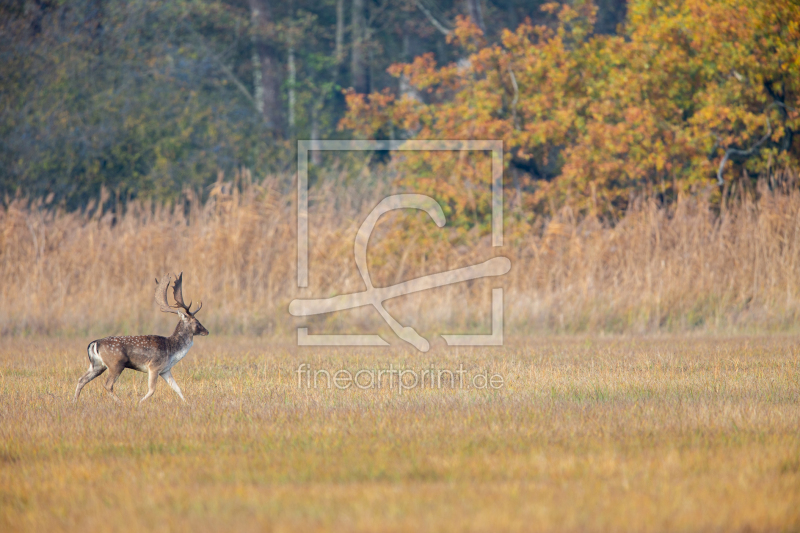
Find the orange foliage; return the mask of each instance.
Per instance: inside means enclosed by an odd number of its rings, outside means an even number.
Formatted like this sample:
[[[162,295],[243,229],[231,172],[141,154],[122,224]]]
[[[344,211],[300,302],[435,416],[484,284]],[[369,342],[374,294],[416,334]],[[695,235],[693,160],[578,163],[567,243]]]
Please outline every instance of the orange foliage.
[[[714,185],[724,156],[728,155],[720,174],[727,182],[747,172],[754,176],[797,164],[800,151],[792,140],[800,125],[800,5],[790,0],[632,0],[626,26],[620,35],[592,35],[595,8],[589,1],[577,0],[570,5],[546,4],[542,9],[556,17],[551,26],[522,25],[515,31],[504,31],[499,43],[485,44],[479,30],[461,17],[451,40],[466,52],[460,62],[437,67],[431,54],[417,58],[410,64],[392,66],[389,73],[406,78],[422,97],[347,94],[349,112],[340,125],[368,138],[391,133],[421,139],[504,139],[507,164],[524,188],[527,207],[553,201],[570,203],[580,211],[612,215],[628,205],[631,194],[661,194],[669,198],[698,185]],[[429,188],[457,211],[466,202],[449,196],[447,183],[480,175],[487,177],[469,157],[416,154],[407,156],[417,183],[423,175]]]

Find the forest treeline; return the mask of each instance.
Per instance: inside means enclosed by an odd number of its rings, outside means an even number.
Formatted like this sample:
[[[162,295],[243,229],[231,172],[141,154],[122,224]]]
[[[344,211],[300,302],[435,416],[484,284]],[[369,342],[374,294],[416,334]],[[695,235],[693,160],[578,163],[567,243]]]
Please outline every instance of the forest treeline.
[[[206,195],[221,174],[245,167],[257,175],[292,175],[296,138],[395,138],[504,139],[506,150],[506,182],[519,209],[533,212],[571,202],[579,211],[612,217],[626,208],[634,194],[641,193],[669,202],[685,191],[713,187],[712,202],[763,177],[771,188],[786,168],[796,169],[800,151],[795,134],[800,126],[800,8],[793,0],[570,0],[563,3],[516,0],[337,0],[278,2],[271,0],[70,0],[11,0],[0,5],[0,197],[6,205],[17,194],[79,209],[106,189],[108,203],[133,198],[174,201],[188,188]],[[465,220],[482,218],[487,188],[477,183],[488,178],[478,158],[454,156],[435,163],[423,155],[398,163],[413,171],[413,185],[434,195]],[[465,200],[456,189],[479,195]],[[454,180],[467,184],[459,189],[447,185]]]
[[[260,175],[293,169],[294,139],[349,137],[336,129],[347,108],[343,92],[348,87],[361,94],[387,89],[399,93],[403,82],[386,73],[389,66],[431,52],[442,65],[458,59],[459,51],[446,41],[458,15],[472,16],[493,39],[506,28],[515,28],[527,18],[543,19],[539,0],[337,0],[277,2],[273,0],[181,0],[166,2],[143,0],[11,0],[0,4],[0,196],[22,193],[28,196],[48,196],[75,209],[98,195],[102,186],[124,198],[131,196],[168,200],[176,198],[186,186],[197,189],[214,182],[218,173],[245,167]],[[602,29],[613,32],[624,17],[625,0],[604,0]]]

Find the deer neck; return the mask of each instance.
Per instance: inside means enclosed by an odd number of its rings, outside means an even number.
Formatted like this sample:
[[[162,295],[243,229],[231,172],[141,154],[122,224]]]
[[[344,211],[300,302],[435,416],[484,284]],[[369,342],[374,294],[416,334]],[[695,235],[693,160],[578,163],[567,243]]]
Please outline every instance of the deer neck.
[[[185,324],[183,320],[180,320],[170,338],[176,345],[178,347],[190,346],[193,342],[193,334],[189,326]]]

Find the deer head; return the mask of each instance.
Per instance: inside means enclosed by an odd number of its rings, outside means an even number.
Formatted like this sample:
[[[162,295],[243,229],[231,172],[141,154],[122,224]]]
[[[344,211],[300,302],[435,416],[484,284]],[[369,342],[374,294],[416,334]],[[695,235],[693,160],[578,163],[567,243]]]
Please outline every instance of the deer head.
[[[170,274],[163,275],[161,280],[156,279],[155,301],[159,306],[162,312],[178,314],[181,318],[184,328],[193,335],[197,335],[204,336],[209,334],[208,330],[195,318],[196,313],[202,308],[202,301],[194,312],[190,310],[192,302],[187,306],[184,302],[182,294],[182,271],[177,277],[173,285],[173,297],[176,303],[176,306],[169,306],[167,299],[167,293],[171,280]]]

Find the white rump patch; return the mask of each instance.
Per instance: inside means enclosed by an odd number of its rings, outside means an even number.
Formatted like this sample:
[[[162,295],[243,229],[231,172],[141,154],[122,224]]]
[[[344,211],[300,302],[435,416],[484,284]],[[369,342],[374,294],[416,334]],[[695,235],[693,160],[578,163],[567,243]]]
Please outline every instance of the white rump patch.
[[[87,351],[90,361],[90,368],[99,367],[108,368],[100,356],[97,347],[97,342],[95,341],[90,344]]]

